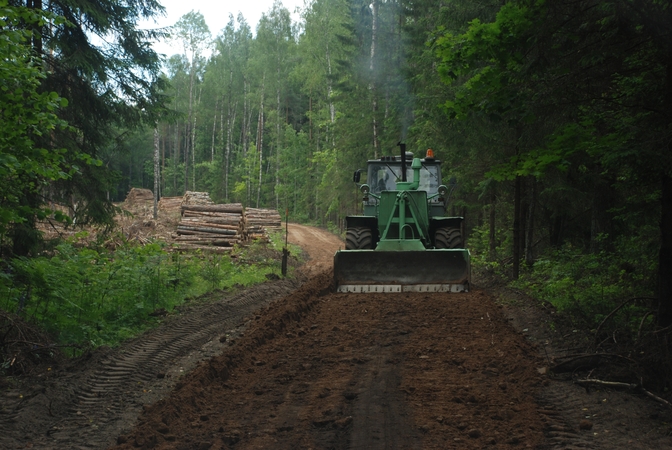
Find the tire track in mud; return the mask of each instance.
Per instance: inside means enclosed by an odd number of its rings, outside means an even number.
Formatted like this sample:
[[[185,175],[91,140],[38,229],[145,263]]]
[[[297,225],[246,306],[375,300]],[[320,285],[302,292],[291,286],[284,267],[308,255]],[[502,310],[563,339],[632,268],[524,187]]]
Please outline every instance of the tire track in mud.
[[[672,448],[671,410],[630,392],[592,387],[586,388],[573,383],[573,378],[585,376],[585,373],[557,374],[549,373],[537,398],[545,424],[544,429],[545,441],[539,449],[605,449],[626,448],[630,450],[647,450],[655,448]],[[507,303],[514,299],[518,306],[505,308],[505,314],[512,327],[538,346],[539,354],[547,365],[552,365],[556,358],[566,357],[569,342],[575,346],[575,341],[564,341],[563,330],[551,325],[556,319],[547,308],[540,308],[537,302],[514,291],[499,290],[501,298],[508,299]]]
[[[360,392],[352,409],[353,425],[348,448],[354,450],[379,450],[418,449],[419,437],[413,430],[403,394],[399,388],[401,384],[401,377],[390,362],[395,357],[392,351],[376,348],[377,352],[354,378],[359,380]]]
[[[4,400],[0,418],[0,447],[7,448],[27,445],[39,448],[103,448],[112,444],[118,435],[133,424],[143,405],[155,401],[168,391],[183,373],[199,361],[215,355],[225,344],[219,342],[219,336],[230,334],[235,337],[241,333],[243,319],[263,307],[295,290],[299,283],[295,281],[284,280],[253,287],[205,307],[198,307],[176,318],[170,318],[163,325],[94,362],[95,368],[82,373],[68,375],[67,388],[47,387],[29,398]]]
[[[672,448],[672,440],[669,423],[670,411],[662,406],[654,404],[644,398],[626,392],[607,389],[588,389],[572,383],[568,380],[551,379],[542,391],[539,400],[540,405],[545,409],[540,410],[547,418],[545,449],[602,449],[627,448],[631,450],[647,450],[655,448]]]
[[[572,387],[562,382],[550,381],[548,385],[543,389],[539,399],[539,404],[545,408],[540,410],[547,420],[545,429],[546,441],[544,448],[552,449],[560,448],[568,450],[591,448],[597,448],[594,439],[585,431],[581,432],[578,427],[573,427],[569,422],[567,416],[572,413],[576,416],[582,409],[583,403],[576,395],[571,392]]]

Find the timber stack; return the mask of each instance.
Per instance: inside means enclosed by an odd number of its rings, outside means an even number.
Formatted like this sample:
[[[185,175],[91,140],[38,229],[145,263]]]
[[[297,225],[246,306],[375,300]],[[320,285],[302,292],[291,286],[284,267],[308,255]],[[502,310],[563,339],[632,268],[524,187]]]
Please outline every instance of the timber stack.
[[[242,223],[243,213],[243,207],[241,203],[223,204],[183,204],[181,208],[181,219],[177,226],[177,231],[173,241],[179,244],[179,249],[200,249],[219,252],[226,252],[231,250],[235,244],[241,243],[244,239]]]
[[[153,202],[154,196],[152,191],[148,189],[136,188],[131,188],[125,200],[125,203],[130,206],[143,205]]]
[[[175,212],[180,211],[180,208],[183,201],[183,197],[179,196],[180,197],[161,197],[158,203],[158,207],[159,211],[171,212]]]
[[[214,205],[214,203],[211,199],[208,192],[204,192],[186,191],[182,201],[182,205]]]
[[[282,230],[282,225],[281,218],[277,210],[254,208],[246,208],[244,215],[244,235],[246,240],[254,240],[256,239],[269,240],[268,231]]]

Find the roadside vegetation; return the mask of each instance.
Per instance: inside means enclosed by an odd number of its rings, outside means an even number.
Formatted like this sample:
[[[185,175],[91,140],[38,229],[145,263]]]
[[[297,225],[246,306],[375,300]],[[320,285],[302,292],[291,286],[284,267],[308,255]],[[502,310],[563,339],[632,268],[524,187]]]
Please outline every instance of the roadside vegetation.
[[[64,354],[74,356],[99,346],[114,346],[158,324],[168,316],[178,312],[180,306],[207,294],[229,292],[280,277],[282,239],[278,233],[270,242],[255,242],[226,254],[199,252],[184,254],[173,252],[160,240],[143,246],[137,242],[121,240],[117,248],[112,251],[94,243],[85,246],[79,245],[87,233],[83,232],[78,237],[60,243],[40,256],[29,258],[18,257],[8,261],[0,275],[0,332],[4,337],[0,343],[4,350],[26,348],[28,353],[61,349]],[[16,331],[22,324],[33,325],[46,333],[43,342],[31,342]],[[2,370],[12,371],[12,358],[28,356],[3,351]],[[298,254],[297,249],[291,249],[292,254]]]
[[[488,250],[487,227],[474,230],[470,244],[475,270],[487,277],[492,277],[552,306],[558,312],[564,314],[574,327],[594,332],[608,319],[608,330],[618,329],[621,339],[634,340],[644,324],[652,325],[655,317],[657,280],[656,246],[644,246],[642,241],[635,239],[621,240],[617,245],[592,252],[568,243],[559,248],[548,248],[534,259],[533,264],[523,265],[518,279],[512,280],[510,261],[511,257],[505,237],[501,247],[497,247],[491,255]]]

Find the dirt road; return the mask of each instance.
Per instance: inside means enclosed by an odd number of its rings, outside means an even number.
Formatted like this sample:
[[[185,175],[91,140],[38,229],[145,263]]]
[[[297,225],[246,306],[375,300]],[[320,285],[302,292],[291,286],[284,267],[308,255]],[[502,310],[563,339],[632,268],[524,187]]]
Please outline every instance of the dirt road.
[[[296,224],[290,224],[288,228],[288,238],[291,243],[299,246],[308,254],[310,258],[307,264],[302,268],[306,276],[310,277],[332,269],[334,252],[344,247],[344,244],[338,237],[319,228]]]
[[[538,413],[534,395],[544,378],[536,372],[536,352],[498,315],[496,306],[481,292],[460,295],[380,294],[361,295],[332,293],[330,274],[323,274],[261,313],[233,348],[190,373],[169,397],[146,410],[134,432],[122,438],[120,448],[230,448],[331,448],[335,449],[482,448],[488,445],[536,447],[544,440],[542,416]]]
[[[117,350],[97,353],[91,360],[46,377],[44,383],[23,393],[5,392],[0,423],[0,448],[107,448],[123,449],[138,448],[185,449],[310,449],[631,448],[671,448],[668,413],[650,402],[622,393],[587,391],[546,376],[542,350],[553,351],[554,335],[544,328],[539,315],[519,307],[502,307],[484,290],[455,294],[334,294],[330,272],[333,253],[342,243],[329,233],[298,225],[290,227],[290,241],[301,245],[311,257],[304,271],[313,278],[299,286],[285,281],[261,286],[207,306],[195,307],[159,329]]]

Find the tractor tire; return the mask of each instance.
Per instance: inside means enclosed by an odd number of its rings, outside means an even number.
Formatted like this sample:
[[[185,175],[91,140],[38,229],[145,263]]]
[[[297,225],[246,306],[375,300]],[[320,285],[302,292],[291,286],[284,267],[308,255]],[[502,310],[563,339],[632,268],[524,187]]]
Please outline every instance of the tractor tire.
[[[457,228],[443,227],[437,229],[435,233],[435,248],[440,249],[456,249],[463,248],[463,245],[461,231]]]
[[[373,241],[371,229],[364,227],[353,227],[346,230],[346,250],[373,249]]]

